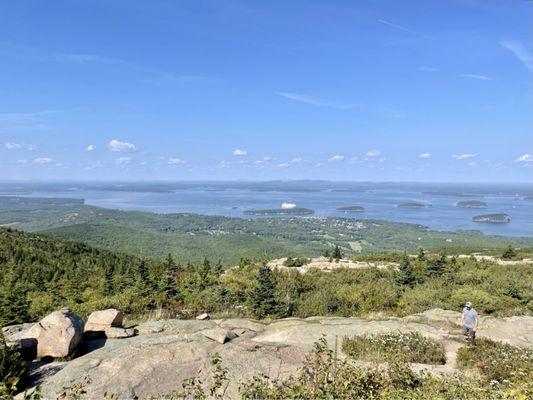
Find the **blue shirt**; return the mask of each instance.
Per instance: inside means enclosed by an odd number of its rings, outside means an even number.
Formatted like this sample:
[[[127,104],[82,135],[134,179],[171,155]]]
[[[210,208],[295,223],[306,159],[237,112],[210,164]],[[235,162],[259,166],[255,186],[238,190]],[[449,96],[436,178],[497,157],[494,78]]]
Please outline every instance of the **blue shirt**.
[[[478,320],[478,315],[475,309],[473,308],[472,307],[469,311],[466,307],[463,308],[464,326],[468,328],[473,328],[475,325],[477,318]]]

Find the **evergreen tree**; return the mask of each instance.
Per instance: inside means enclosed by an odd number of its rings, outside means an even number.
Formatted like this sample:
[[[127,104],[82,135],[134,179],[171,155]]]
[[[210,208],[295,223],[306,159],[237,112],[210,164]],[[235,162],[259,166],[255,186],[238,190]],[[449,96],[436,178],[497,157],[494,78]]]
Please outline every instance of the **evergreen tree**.
[[[112,295],[114,290],[113,272],[114,272],[113,268],[110,264],[105,267],[104,276],[104,294],[107,295]]]
[[[26,322],[29,320],[29,316],[28,312],[29,308],[29,303],[27,300],[27,292],[25,288],[11,277],[6,277],[0,295],[0,326],[8,325]]]
[[[337,245],[335,245],[334,249],[331,255],[333,259],[335,259],[337,263],[343,256],[342,252],[339,246]]]
[[[272,275],[270,268],[264,265],[259,268],[259,273],[255,287],[250,294],[250,302],[252,311],[257,318],[263,318],[270,315],[276,315],[278,310],[278,305],[276,299],[275,300],[276,285]]]
[[[416,277],[414,273],[414,270],[408,256],[404,255],[398,271],[396,281],[399,285],[403,285],[411,287],[415,285],[416,281]]]
[[[206,258],[208,257],[204,257],[204,259],[201,265],[198,269],[199,282],[199,286],[200,290],[204,290],[208,285],[209,287],[209,274],[211,270],[211,266],[210,261]]]
[[[425,261],[427,260],[426,255],[423,248],[419,248],[419,250],[417,258],[420,261]]]
[[[502,258],[507,259],[511,259],[517,256],[517,253],[515,249],[510,245],[509,245],[502,255]]]
[[[439,277],[443,275],[446,269],[447,261],[446,256],[443,254],[437,258],[429,262],[427,267],[428,275],[434,277]]]
[[[158,286],[160,292],[164,293],[165,297],[169,299],[175,298],[178,292],[176,282],[171,272],[165,270],[162,276]]]
[[[143,258],[140,262],[138,269],[138,278],[147,286],[149,286],[150,280],[149,272],[147,263]]]

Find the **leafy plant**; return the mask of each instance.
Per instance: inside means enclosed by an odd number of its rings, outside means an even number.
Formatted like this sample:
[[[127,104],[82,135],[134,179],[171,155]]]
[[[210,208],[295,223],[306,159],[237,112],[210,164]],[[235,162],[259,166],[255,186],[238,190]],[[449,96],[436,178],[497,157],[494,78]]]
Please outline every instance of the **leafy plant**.
[[[22,381],[26,370],[26,363],[21,354],[19,346],[8,346],[1,330],[0,331],[0,398],[9,398],[21,388],[23,383]]]
[[[387,361],[394,361],[400,359],[406,362],[422,363],[427,364],[444,364],[446,360],[444,349],[441,343],[434,339],[428,338],[417,332],[404,333],[398,332],[391,332],[387,333],[361,336],[347,337],[343,337],[342,349],[346,354],[355,359],[360,359],[380,362]]]

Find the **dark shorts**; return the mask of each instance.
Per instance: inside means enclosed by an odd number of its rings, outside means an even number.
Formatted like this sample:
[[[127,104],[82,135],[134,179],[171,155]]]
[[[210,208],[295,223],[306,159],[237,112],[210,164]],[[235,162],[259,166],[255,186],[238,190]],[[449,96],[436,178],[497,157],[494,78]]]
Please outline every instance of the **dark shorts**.
[[[475,337],[475,333],[474,329],[469,327],[463,326],[463,335],[467,336],[469,338],[474,339]]]

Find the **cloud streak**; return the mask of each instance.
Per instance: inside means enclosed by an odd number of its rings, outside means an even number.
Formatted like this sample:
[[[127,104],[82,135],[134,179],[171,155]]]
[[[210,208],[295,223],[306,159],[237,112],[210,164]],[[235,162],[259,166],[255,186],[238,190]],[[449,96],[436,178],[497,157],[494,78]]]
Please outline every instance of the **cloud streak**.
[[[452,155],[452,158],[456,160],[464,160],[473,158],[478,156],[478,153],[464,153],[462,154],[458,154]]]
[[[415,35],[419,36],[423,36],[421,34],[408,28],[404,26],[393,23],[382,19],[378,19],[379,24],[380,23],[399,30]]]
[[[502,40],[498,43],[504,48],[513,53],[516,58],[524,64],[526,68],[533,72],[533,56],[532,52],[525,48],[525,46],[520,42],[512,40]]]
[[[474,79],[479,80],[489,81],[493,80],[493,78],[489,76],[477,74],[462,74],[459,76],[466,78]]]
[[[113,152],[132,152],[136,151],[136,146],[133,144],[125,141],[121,141],[116,139],[113,139],[107,143],[107,148]]]
[[[304,103],[315,106],[331,108],[344,110],[356,108],[361,105],[357,103],[351,103],[337,102],[302,94],[287,92],[275,92],[276,95],[283,97],[287,99]]]

